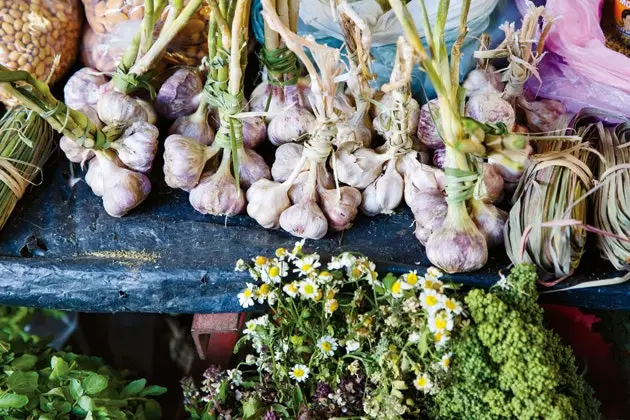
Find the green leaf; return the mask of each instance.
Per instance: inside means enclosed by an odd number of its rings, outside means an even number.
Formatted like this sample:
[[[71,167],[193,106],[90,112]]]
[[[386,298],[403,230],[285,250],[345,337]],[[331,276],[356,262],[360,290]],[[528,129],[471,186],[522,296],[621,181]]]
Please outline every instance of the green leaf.
[[[49,378],[54,379],[67,375],[69,371],[69,367],[67,362],[61,358],[56,356],[52,356],[51,361],[51,365],[52,371]]]
[[[429,349],[428,340],[428,336],[426,332],[422,332],[420,338],[418,345],[418,352],[419,350],[421,356],[423,356],[427,353]]]
[[[95,406],[93,401],[91,397],[84,395],[79,399],[78,404],[82,409],[88,412],[94,410]]]
[[[8,393],[0,396],[0,409],[18,409],[23,407],[28,404],[29,400],[25,395],[20,395],[12,393]]]
[[[39,376],[37,372],[31,371],[29,372],[15,371],[8,377],[7,384],[9,388],[17,393],[26,394],[31,393],[37,389],[38,385],[38,380]]]
[[[299,385],[296,385],[295,389],[294,390],[293,401],[294,409],[297,413],[302,405],[303,399],[303,394]]]
[[[64,398],[65,398],[65,394],[63,393],[63,389],[60,387],[56,387],[49,390],[49,391],[45,393],[45,395],[58,396]]]
[[[77,379],[72,378],[70,382],[69,389],[74,401],[78,401],[83,395],[84,391],[81,385]]]
[[[386,289],[387,290],[391,290],[393,285],[397,280],[397,277],[392,274],[393,273],[388,273],[383,279],[383,283]]]
[[[147,420],[160,420],[162,416],[161,408],[159,402],[150,399],[145,402],[145,416]]]
[[[165,394],[168,390],[164,387],[159,386],[155,385],[151,385],[143,390],[140,394],[141,397],[150,396],[157,396]]]
[[[147,380],[143,378],[131,382],[124,387],[122,391],[122,397],[129,396],[136,396],[140,394],[146,385]]]
[[[243,416],[244,418],[253,417],[260,407],[260,403],[259,402],[256,398],[252,397],[249,397],[243,404]]]
[[[273,410],[283,416],[283,418],[289,418],[291,417],[287,409],[282,405],[277,403],[273,405],[272,406]]]
[[[108,382],[107,378],[98,374],[94,373],[85,378],[82,382],[82,386],[85,391],[88,395],[94,395],[99,393],[107,388]]]
[[[86,420],[94,420],[94,419],[93,415],[91,411],[89,411],[86,416],[85,419]]]
[[[27,354],[17,358],[13,361],[11,365],[13,369],[20,370],[29,370],[34,367],[38,359],[35,355]]]
[[[66,401],[57,401],[53,403],[53,407],[57,410],[59,414],[63,415],[68,413],[71,411],[72,407],[70,403]]]

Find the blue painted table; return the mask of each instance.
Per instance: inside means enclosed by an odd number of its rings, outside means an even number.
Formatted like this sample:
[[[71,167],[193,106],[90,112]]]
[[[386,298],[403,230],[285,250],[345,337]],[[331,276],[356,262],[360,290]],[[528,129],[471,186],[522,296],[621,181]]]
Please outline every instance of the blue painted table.
[[[270,255],[277,247],[291,247],[296,239],[281,231],[263,229],[245,215],[227,219],[198,214],[189,206],[187,193],[171,190],[163,184],[160,162],[151,176],[154,187],[149,199],[139,208],[121,219],[110,218],[104,211],[99,200],[82,180],[71,188],[69,184],[69,167],[66,160],[51,163],[45,184],[29,192],[0,234],[0,304],[23,305],[81,311],[115,312],[120,311],[190,313],[236,312],[239,308],[235,297],[247,276],[233,271],[234,262],[239,258],[247,258],[260,254]],[[410,212],[405,208],[393,215],[373,218],[359,217],[354,228],[342,234],[333,234],[320,241],[307,241],[307,248],[327,256],[346,250],[361,252],[378,262],[382,271],[400,272],[429,265],[423,248],[414,237]],[[543,297],[544,301],[594,308],[630,309],[630,284],[610,287],[549,294]],[[478,272],[452,276],[453,280],[475,286],[488,286],[497,280],[497,270],[506,268],[509,262],[501,248],[493,251],[486,268]],[[588,280],[613,274],[608,264],[592,252],[585,257],[576,280]]]

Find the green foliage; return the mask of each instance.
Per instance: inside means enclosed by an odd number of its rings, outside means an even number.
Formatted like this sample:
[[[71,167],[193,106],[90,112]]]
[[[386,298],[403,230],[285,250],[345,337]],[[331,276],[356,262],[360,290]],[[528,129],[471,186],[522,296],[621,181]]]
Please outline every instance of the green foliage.
[[[473,418],[481,420],[505,418],[575,420],[599,418],[598,404],[583,377],[579,375],[571,349],[563,344],[560,337],[543,325],[542,311],[536,302],[538,295],[536,289],[537,274],[533,266],[523,264],[515,267],[507,278],[502,279],[492,291],[473,289],[465,299],[473,322],[453,344],[454,358],[451,381],[435,397],[437,417],[448,419]]]
[[[148,397],[160,395],[166,392],[165,388],[154,386],[146,387],[145,379],[129,382],[125,379],[124,375],[104,364],[101,359],[56,350],[38,342],[37,338],[24,332],[23,327],[34,310],[26,308],[10,308],[0,307],[0,416],[3,420],[32,419],[47,420],[60,419],[128,419],[149,420],[162,418],[159,404]]]

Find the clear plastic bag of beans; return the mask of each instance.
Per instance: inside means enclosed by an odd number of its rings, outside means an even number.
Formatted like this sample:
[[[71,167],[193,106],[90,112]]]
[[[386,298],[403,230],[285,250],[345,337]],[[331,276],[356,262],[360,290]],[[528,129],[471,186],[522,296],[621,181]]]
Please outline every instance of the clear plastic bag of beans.
[[[76,57],[77,53],[82,18],[77,0],[0,0],[0,63],[13,70],[26,70],[42,81],[50,75],[56,55],[59,55],[59,63],[55,69],[54,75],[49,80],[53,83],[64,75],[72,65]]]
[[[86,15],[90,28],[86,29],[83,40],[81,55],[85,64],[101,71],[113,71],[117,65],[125,49],[138,29],[144,13],[144,0],[82,0],[85,8]],[[195,65],[200,63],[202,57],[207,54],[207,27],[209,15],[208,7],[204,4],[190,20],[187,25],[175,38],[169,46],[165,59],[175,64]],[[157,32],[168,13],[170,6],[166,6],[156,27]]]

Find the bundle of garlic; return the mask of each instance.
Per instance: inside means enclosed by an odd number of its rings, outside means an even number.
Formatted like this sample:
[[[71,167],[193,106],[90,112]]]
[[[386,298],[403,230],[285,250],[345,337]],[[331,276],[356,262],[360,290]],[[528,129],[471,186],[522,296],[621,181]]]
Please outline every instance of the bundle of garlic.
[[[68,107],[53,96],[46,84],[37,80],[27,72],[19,71],[11,71],[0,65],[0,78],[2,90],[26,108],[37,113],[57,131],[62,134],[61,147],[72,162],[84,163],[89,161],[89,169],[85,179],[95,194],[102,197],[104,207],[108,214],[115,217],[122,216],[142,202],[148,196],[151,186],[144,172],[149,170],[157,148],[158,129],[147,122],[148,114],[145,108],[138,103],[125,101],[122,94],[107,95],[108,100],[100,102],[97,110],[86,108],[87,114]]]
[[[345,186],[334,189],[336,180],[331,177],[325,165],[333,149],[333,145],[337,132],[336,125],[342,113],[335,107],[338,78],[343,71],[339,50],[317,44],[311,39],[303,38],[295,34],[282,22],[270,0],[263,0],[263,15],[269,27],[280,34],[288,48],[298,56],[306,68],[311,79],[312,105],[316,121],[305,144],[285,143],[276,150],[276,157],[272,170],[274,181],[261,180],[253,184],[247,193],[248,204],[247,209],[249,215],[266,228],[281,228],[296,236],[312,239],[321,239],[329,229],[337,231],[348,229],[356,216],[362,195],[357,189]],[[315,65],[308,57],[302,48],[306,48],[311,52]]]
[[[247,61],[248,26],[251,0],[238,0],[232,8],[225,0],[207,0],[212,12],[209,28],[209,46],[208,73],[199,108],[203,121],[207,124],[207,106],[217,109],[220,124],[214,138],[208,135],[197,137],[185,131],[181,134],[171,134],[165,141],[164,165],[165,179],[169,186],[190,191],[190,203],[199,213],[230,216],[243,212],[246,204],[244,190],[258,181],[270,178],[270,171],[263,158],[245,144],[245,118],[252,115],[246,112],[246,104],[243,92],[243,74]],[[221,154],[219,167],[215,168],[207,164],[213,157]]]
[[[254,90],[251,96],[250,107],[253,112],[265,112],[265,120],[268,125],[267,134],[269,141],[276,146],[301,139],[311,131],[315,121],[308,100],[310,89],[308,82],[299,78],[300,71],[297,56],[284,43],[277,33],[265,21],[264,28],[264,44],[260,54],[260,60],[263,67],[263,81]],[[279,16],[283,24],[293,32],[297,32],[297,27],[299,11],[299,0],[271,0],[270,5]]]

